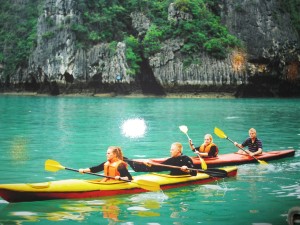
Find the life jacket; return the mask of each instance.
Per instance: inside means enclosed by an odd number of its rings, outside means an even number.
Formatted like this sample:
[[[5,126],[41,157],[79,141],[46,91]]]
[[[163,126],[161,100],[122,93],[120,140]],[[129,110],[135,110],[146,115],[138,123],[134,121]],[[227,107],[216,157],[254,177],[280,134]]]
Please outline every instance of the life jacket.
[[[217,156],[218,152],[218,147],[213,143],[208,144],[210,145],[204,146],[204,144],[201,145],[199,149],[200,151],[200,152],[204,153],[208,153],[208,155],[210,151],[212,146],[215,146],[216,147],[216,151],[214,155],[214,157]]]
[[[120,176],[120,174],[118,170],[118,166],[122,163],[126,163],[124,161],[117,159],[115,161],[111,162],[107,161],[104,165],[104,175],[107,176],[113,177],[118,176]],[[117,181],[112,178],[105,178],[101,181],[108,182],[110,182]]]

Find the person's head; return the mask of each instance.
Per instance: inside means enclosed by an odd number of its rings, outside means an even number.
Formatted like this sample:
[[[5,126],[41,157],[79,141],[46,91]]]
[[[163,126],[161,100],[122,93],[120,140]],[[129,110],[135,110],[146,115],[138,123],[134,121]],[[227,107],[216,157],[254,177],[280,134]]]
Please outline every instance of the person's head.
[[[170,151],[171,155],[171,157],[177,157],[181,155],[183,150],[183,147],[181,143],[177,142],[173,143],[172,143]]]
[[[256,138],[256,134],[257,136],[256,131],[254,128],[250,128],[249,130],[249,134],[250,138]]]
[[[108,146],[107,153],[107,160],[110,161],[116,158],[122,160],[123,160],[123,154],[121,148],[117,146],[110,146],[109,148]]]
[[[204,144],[207,145],[213,142],[213,138],[211,134],[206,134],[204,137]]]

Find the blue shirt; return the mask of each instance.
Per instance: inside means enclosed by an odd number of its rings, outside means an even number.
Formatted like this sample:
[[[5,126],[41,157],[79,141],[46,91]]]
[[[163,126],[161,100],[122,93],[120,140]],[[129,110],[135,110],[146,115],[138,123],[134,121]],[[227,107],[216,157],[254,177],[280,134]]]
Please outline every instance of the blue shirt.
[[[254,142],[252,142],[251,138],[247,138],[242,144],[243,147],[246,147],[247,146],[249,151],[254,152],[256,152],[260,147],[262,150],[262,141],[256,138]]]

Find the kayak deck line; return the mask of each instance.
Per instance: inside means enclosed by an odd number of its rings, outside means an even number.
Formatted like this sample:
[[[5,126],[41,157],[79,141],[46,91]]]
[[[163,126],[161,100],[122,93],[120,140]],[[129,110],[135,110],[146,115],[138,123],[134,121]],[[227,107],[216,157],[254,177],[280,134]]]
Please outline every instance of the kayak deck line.
[[[110,196],[114,196],[122,194],[135,194],[150,191],[144,189],[139,186],[138,182],[126,182],[122,181],[110,182],[102,182],[98,180],[65,179],[67,180],[62,180],[34,183],[0,184],[0,196],[5,200],[9,202],[39,201],[43,200],[62,199],[73,199],[96,198]],[[173,176],[166,174],[150,173],[139,175],[134,177],[134,181],[142,180],[146,180],[158,183],[163,191],[164,190],[182,187],[190,185],[203,184],[216,181],[224,178],[211,177],[207,174],[199,173],[195,176],[186,175],[180,176]],[[237,167],[233,166],[221,168],[228,172],[228,177],[235,177],[237,174]]]

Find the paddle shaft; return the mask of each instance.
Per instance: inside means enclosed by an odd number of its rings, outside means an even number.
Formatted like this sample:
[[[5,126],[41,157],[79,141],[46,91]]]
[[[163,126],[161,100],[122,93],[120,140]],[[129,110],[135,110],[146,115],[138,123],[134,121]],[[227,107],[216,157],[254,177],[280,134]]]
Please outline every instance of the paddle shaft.
[[[223,131],[216,127],[214,129],[215,134],[221,138],[224,138],[228,140],[234,144],[234,141],[233,141],[227,137],[227,136]],[[268,163],[262,160],[260,160],[253,156],[249,154],[249,153],[239,146],[237,146],[238,148],[242,150],[248,155],[252,157],[261,164],[267,165]]]
[[[186,168],[189,170],[193,170],[199,172],[205,173],[211,176],[216,177],[227,177],[228,174],[227,173],[225,170],[217,169],[209,169],[205,170],[192,168]],[[156,163],[152,163],[152,161],[150,164],[157,166],[172,168],[176,168],[179,169],[182,167],[176,166],[168,165]]]
[[[191,139],[188,134],[189,133],[185,132],[186,135],[189,140],[191,140]]]
[[[201,163],[201,167],[206,170],[207,168],[207,166],[205,160],[199,155],[201,154],[197,154]],[[189,141],[191,140],[191,139],[188,134],[187,131],[183,131],[186,135]]]
[[[141,188],[150,191],[156,191],[160,190],[160,185],[157,183],[152,181],[142,180],[128,180],[121,178],[118,179],[125,182],[130,182],[135,183]],[[50,172],[55,172],[62,169],[67,170],[78,172],[80,172],[79,170],[65,167],[63,166],[58,162],[54,160],[48,159],[45,163],[45,170],[52,171]],[[88,172],[84,172],[87,174],[103,177],[114,179],[116,178],[114,177],[108,176],[94,173]]]
[[[114,177],[110,176],[103,175],[95,173],[87,172],[83,172],[86,174],[87,174],[103,177],[108,178],[115,179]],[[76,172],[80,172],[79,170],[70,168],[64,167],[65,170],[75,171]],[[121,178],[118,179],[126,182],[131,182],[131,180],[128,180]]]

